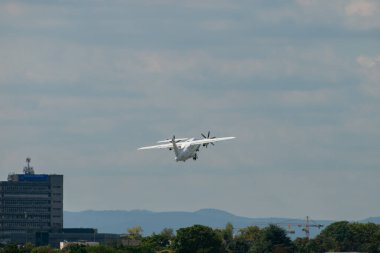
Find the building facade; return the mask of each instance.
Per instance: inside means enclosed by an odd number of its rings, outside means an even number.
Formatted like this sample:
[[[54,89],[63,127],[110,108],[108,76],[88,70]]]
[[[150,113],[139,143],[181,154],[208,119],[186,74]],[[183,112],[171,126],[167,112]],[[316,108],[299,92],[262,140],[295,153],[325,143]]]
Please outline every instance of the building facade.
[[[114,234],[97,233],[97,229],[89,228],[63,228],[63,175],[35,174],[33,169],[30,165],[30,158],[27,158],[27,165],[24,169],[24,174],[10,174],[7,181],[0,181],[0,244],[5,244],[9,243],[22,244],[29,242],[35,245],[50,245],[54,247],[59,247],[60,242],[67,241],[94,241],[102,243],[113,242],[119,240],[120,235]]]
[[[36,232],[47,231],[45,232],[58,231],[63,228],[63,175],[57,175],[35,174],[33,170],[29,165],[30,159],[28,160],[28,167],[24,168],[24,174],[10,174],[7,181],[0,181],[0,241],[9,241],[21,243],[23,241],[34,241],[30,238]]]

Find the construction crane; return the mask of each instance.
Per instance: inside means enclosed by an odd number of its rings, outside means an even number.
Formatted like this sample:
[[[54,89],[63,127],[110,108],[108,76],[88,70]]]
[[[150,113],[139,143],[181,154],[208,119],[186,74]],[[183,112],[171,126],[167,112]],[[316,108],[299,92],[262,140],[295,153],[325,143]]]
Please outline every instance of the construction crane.
[[[294,234],[295,232],[295,230],[291,230],[292,225],[294,225],[301,228],[302,226],[302,231],[304,231],[307,239],[310,239],[310,228],[312,228],[314,227],[319,229],[323,227],[325,225],[320,224],[316,224],[308,217],[310,216],[306,216],[306,223],[300,223],[296,224],[292,223],[288,224],[288,228],[287,232],[291,234]],[[312,222],[314,223],[311,223]]]
[[[259,227],[262,228],[271,224],[279,226],[285,229],[285,231],[289,234],[293,234],[297,233],[295,229],[292,229],[295,227],[302,228],[303,233],[304,232],[307,239],[310,239],[310,234],[311,228],[315,228],[320,229],[325,226],[322,224],[318,224],[314,221],[308,216],[306,216],[306,218],[305,222],[301,223],[300,223],[298,219],[294,219],[286,220],[278,222],[254,222],[251,224]],[[240,229],[236,228],[234,228],[238,231]]]

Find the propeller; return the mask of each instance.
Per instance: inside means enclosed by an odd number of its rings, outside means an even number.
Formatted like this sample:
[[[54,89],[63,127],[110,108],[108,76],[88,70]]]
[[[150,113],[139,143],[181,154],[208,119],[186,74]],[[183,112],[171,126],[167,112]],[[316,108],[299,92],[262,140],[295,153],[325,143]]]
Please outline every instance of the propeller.
[[[203,138],[208,139],[213,139],[217,137],[213,136],[215,137],[210,137],[210,132],[209,130],[207,136],[202,133],[201,134]],[[204,143],[203,146],[207,148],[208,144],[212,144],[214,147],[215,144],[211,142],[209,143]]]

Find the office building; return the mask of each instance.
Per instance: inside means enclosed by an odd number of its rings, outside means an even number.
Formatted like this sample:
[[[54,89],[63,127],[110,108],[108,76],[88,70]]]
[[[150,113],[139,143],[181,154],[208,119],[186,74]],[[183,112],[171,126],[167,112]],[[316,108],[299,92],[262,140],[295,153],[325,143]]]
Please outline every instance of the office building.
[[[97,229],[89,228],[63,228],[63,175],[34,174],[34,168],[30,166],[30,158],[26,158],[27,165],[24,169],[24,174],[10,174],[7,181],[0,181],[0,244],[12,243],[19,244],[24,244],[29,242],[35,245],[50,245],[58,248],[60,243],[64,241],[94,241],[103,243],[117,241],[120,236],[116,234],[110,234],[98,233]]]
[[[28,157],[27,165],[24,169],[24,174],[10,174],[7,181],[0,181],[0,240],[7,240],[19,242],[23,241],[34,241],[28,238],[36,232],[43,232],[60,231],[63,227],[63,175],[35,174],[33,169],[30,165],[30,160]]]

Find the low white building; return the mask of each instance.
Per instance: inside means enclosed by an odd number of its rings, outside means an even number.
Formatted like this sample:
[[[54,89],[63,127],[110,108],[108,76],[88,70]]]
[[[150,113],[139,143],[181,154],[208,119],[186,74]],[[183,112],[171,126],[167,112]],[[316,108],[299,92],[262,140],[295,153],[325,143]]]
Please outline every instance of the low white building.
[[[99,244],[99,242],[82,241],[75,242],[71,242],[63,241],[65,242],[60,242],[60,250],[64,249],[69,246],[71,245],[75,245],[92,246],[98,246]]]

